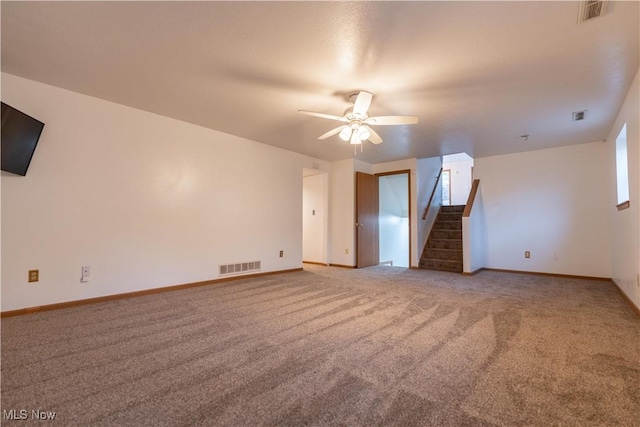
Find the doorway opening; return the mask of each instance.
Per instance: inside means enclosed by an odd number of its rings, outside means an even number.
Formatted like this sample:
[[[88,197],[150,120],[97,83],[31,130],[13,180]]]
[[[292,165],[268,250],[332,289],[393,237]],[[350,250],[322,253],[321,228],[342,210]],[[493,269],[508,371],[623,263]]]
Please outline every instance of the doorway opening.
[[[442,169],[442,178],[441,182],[442,186],[442,206],[451,206],[451,169]]]
[[[442,187],[442,206],[448,205],[455,206],[466,205],[473,181],[472,175],[474,162],[473,158],[463,152],[455,154],[443,156]]]
[[[393,266],[409,268],[410,263],[410,173],[405,171],[382,174],[378,175],[379,207],[379,263]]]

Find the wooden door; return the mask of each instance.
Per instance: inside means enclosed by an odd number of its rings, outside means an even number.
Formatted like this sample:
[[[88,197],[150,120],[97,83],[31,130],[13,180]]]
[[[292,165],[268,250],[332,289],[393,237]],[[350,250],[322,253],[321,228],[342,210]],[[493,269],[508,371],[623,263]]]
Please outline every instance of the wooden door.
[[[379,211],[379,200],[378,177],[373,175],[357,172],[356,175],[356,267],[360,268],[377,265],[379,264],[379,227],[378,223]]]

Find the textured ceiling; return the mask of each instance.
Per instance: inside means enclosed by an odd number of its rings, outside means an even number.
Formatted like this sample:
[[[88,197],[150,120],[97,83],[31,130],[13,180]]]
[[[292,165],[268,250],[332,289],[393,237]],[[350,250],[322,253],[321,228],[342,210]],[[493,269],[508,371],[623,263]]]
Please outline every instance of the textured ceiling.
[[[475,157],[479,157],[601,140],[605,139],[639,65],[640,2],[610,2],[605,16],[577,25],[578,2],[531,2],[2,2],[2,71],[331,161],[355,156],[352,148],[336,136],[320,142],[316,138],[340,123],[298,114],[298,108],[340,115],[348,106],[348,94],[361,89],[375,93],[370,115],[416,115],[421,119],[419,125],[375,128],[385,141],[377,147],[367,142],[356,158],[373,163],[415,157],[421,158],[464,151]],[[571,112],[587,109],[586,121],[572,122]],[[526,143],[519,136],[530,134]]]

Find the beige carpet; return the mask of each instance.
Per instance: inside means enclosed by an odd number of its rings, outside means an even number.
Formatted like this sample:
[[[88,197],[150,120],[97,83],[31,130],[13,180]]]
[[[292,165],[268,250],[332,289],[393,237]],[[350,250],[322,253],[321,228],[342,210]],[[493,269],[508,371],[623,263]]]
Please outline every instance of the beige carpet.
[[[462,426],[503,425],[640,426],[640,320],[624,302],[611,283],[491,272],[465,277],[458,274],[377,267],[357,271],[306,265],[305,271],[265,277],[12,318],[2,319],[2,408],[5,419],[9,409],[57,412],[54,424],[83,426],[300,425],[419,425]],[[22,425],[41,423],[28,418]],[[2,425],[19,423],[3,420]]]

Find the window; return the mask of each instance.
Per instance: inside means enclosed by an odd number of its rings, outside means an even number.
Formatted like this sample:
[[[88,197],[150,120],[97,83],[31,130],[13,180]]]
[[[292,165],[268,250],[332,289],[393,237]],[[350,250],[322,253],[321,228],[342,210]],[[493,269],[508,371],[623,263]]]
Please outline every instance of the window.
[[[450,179],[451,173],[450,169],[444,169],[442,172],[442,205],[447,206],[451,205],[451,181]]]
[[[617,199],[618,205],[624,204],[624,203],[629,201],[629,184],[628,171],[627,148],[627,139],[626,122],[616,139],[616,163],[617,185]]]

